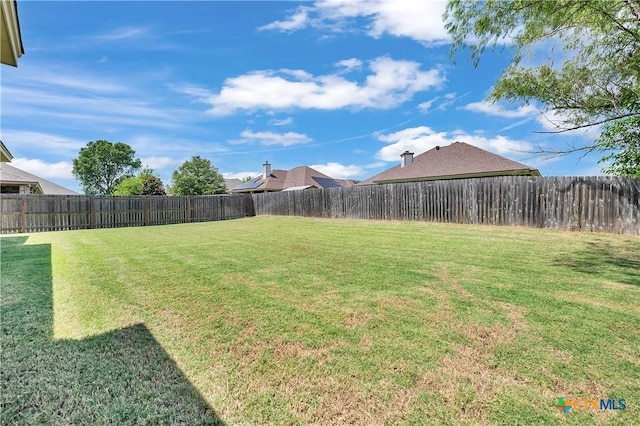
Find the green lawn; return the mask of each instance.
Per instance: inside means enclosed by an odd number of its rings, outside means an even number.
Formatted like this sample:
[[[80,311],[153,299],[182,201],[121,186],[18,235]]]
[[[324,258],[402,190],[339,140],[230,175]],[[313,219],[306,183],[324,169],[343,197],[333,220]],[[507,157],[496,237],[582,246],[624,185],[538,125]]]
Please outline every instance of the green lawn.
[[[34,234],[1,237],[2,287],[1,418],[3,424],[99,423],[126,424],[138,423],[315,424],[640,424],[640,238],[616,235],[441,224],[259,217],[229,221],[167,226]],[[561,413],[553,407],[559,398],[625,398],[627,410]]]

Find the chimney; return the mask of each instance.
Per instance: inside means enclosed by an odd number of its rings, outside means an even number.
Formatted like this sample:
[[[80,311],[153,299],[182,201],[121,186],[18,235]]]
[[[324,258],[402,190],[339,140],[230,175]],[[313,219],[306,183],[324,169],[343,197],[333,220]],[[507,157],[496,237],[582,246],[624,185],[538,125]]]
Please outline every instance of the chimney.
[[[271,174],[271,165],[267,160],[263,165],[263,179],[264,179],[268,178]]]
[[[403,168],[412,164],[413,158],[414,153],[407,151],[405,151],[401,156],[401,167]]]

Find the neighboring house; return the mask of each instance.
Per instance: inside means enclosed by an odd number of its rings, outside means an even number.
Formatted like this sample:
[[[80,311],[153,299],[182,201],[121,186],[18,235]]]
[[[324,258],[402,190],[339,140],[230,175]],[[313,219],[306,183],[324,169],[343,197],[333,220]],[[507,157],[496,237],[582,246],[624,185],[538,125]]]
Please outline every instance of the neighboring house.
[[[354,182],[350,180],[346,180],[334,179],[314,169],[307,166],[302,166],[287,170],[272,170],[270,165],[267,161],[263,166],[263,174],[234,188],[231,193],[254,193],[284,191],[312,189],[321,189],[339,187],[346,187],[353,186]]]
[[[227,189],[227,192],[230,192],[235,188],[241,184],[242,184],[242,181],[239,179],[224,179],[224,182]]]
[[[406,151],[402,154],[400,164],[363,181],[356,185],[370,185],[403,182],[471,178],[503,176],[540,176],[540,172],[536,169],[462,142],[456,142],[450,145],[442,147],[438,146],[415,157],[413,153]]]
[[[0,193],[7,194],[42,194],[65,195],[79,195],[78,193],[63,187],[44,179],[14,167],[3,161],[0,165]]]
[[[24,53],[21,36],[17,5],[16,0],[0,0],[0,63],[16,67],[19,59]]]

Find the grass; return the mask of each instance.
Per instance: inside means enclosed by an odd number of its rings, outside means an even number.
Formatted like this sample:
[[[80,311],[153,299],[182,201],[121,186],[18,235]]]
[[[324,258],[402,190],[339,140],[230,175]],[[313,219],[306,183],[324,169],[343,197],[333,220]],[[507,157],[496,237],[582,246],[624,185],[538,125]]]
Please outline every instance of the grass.
[[[156,227],[64,232],[2,237],[2,370],[2,424],[85,423],[287,424],[639,424],[640,382],[640,240],[636,237],[517,228],[481,227],[424,223],[376,222],[275,217],[260,217],[232,221]],[[558,412],[553,406],[559,398],[625,398],[626,411]]]

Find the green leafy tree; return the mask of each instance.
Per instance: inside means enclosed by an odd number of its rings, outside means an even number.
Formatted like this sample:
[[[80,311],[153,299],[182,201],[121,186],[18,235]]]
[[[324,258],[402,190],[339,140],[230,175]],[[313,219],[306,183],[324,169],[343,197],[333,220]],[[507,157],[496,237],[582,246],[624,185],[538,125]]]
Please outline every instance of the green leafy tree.
[[[202,195],[223,194],[228,192],[222,176],[219,172],[217,168],[213,166],[209,160],[197,156],[193,156],[190,160],[185,161],[178,169],[173,172],[172,179],[171,192],[176,195]]]
[[[145,175],[141,175],[140,177],[142,185],[142,195],[167,195],[162,180],[157,176],[153,174],[147,174]]]
[[[135,157],[135,152],[129,145],[120,142],[114,143],[104,140],[98,140],[87,143],[86,147],[81,148],[78,157],[73,160],[73,175],[78,179],[86,194],[94,195],[103,194],[112,194],[116,186],[126,178],[134,176],[135,172],[141,167],[141,160]]]
[[[539,102],[559,120],[553,120],[556,133],[610,123],[640,115],[640,0],[557,0],[551,1],[529,0],[489,0],[485,1],[449,0],[445,17],[446,27],[452,38],[452,58],[458,49],[470,49],[474,65],[478,64],[483,53],[501,46],[514,52],[512,61],[495,84],[489,96],[489,101],[503,100],[522,103]],[[638,146],[624,145],[626,138],[612,137],[611,133],[594,140],[593,144],[552,152],[561,154],[583,150],[589,152],[602,148],[633,152]],[[535,55],[536,66],[527,65],[523,59]],[[543,49],[549,58],[540,63]],[[553,52],[550,46],[560,46],[561,52]],[[619,129],[615,125],[609,128],[612,133]],[[619,157],[608,157],[615,164]],[[622,125],[621,129],[628,129],[628,125]]]
[[[142,182],[139,176],[135,176],[131,177],[128,177],[124,179],[116,185],[111,195],[124,196],[137,195],[141,195],[142,191]]]
[[[245,183],[250,181],[254,178],[251,176],[247,176],[242,179],[241,180],[242,183]]]
[[[635,116],[609,123],[605,126],[598,141],[599,141],[599,151],[615,150],[615,152],[605,155],[600,161],[600,163],[610,163],[610,165],[603,168],[603,173],[640,178],[640,117]]]
[[[165,189],[161,179],[156,175],[153,170],[149,168],[144,168],[138,176],[130,177],[123,180],[114,188],[113,195],[166,195]]]

